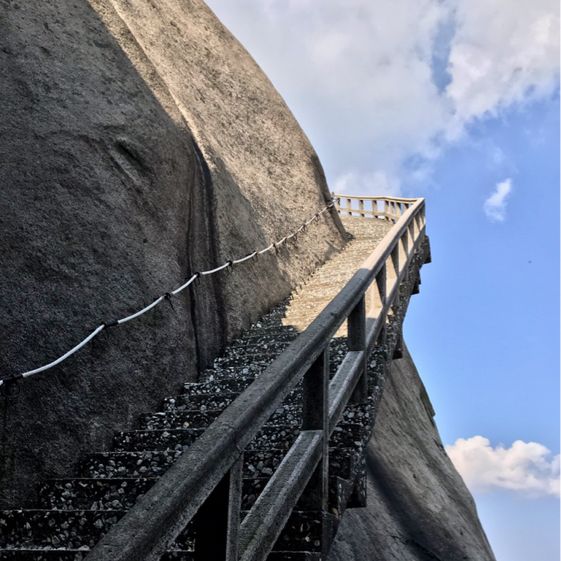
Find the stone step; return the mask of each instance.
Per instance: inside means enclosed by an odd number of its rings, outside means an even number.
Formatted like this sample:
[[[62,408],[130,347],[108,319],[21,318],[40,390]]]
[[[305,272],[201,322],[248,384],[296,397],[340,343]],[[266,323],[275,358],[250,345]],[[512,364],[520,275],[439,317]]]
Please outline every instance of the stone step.
[[[300,551],[275,551],[268,556],[267,561],[321,561],[321,554],[316,552]]]
[[[276,329],[262,330],[263,331],[256,330],[252,332],[247,332],[231,344],[231,347],[238,347],[241,349],[248,347],[260,347],[264,345],[283,343],[288,344],[294,340],[297,336],[298,332],[292,328],[279,325]]]
[[[247,378],[255,379],[257,377],[266,369],[262,364],[253,364],[249,362],[238,366],[215,366],[214,368],[205,370],[198,381],[200,383],[205,383],[226,380],[233,380]]]
[[[157,480],[157,478],[88,478],[82,478],[64,479],[48,479],[41,487],[39,493],[40,506],[46,509],[55,510],[128,510],[133,506],[138,497],[146,493]]]
[[[87,479],[121,478],[128,479],[156,478],[160,476],[168,469],[181,453],[180,449],[178,452],[160,451],[116,452],[105,452],[89,455],[84,462],[80,471],[81,475]],[[286,450],[270,448],[265,450],[255,450],[247,449],[244,453],[244,477],[251,477],[270,476],[284,457]]]
[[[183,450],[164,451],[114,452],[104,452],[89,454],[82,464],[80,471],[81,476],[88,478],[149,478],[161,476],[181,454]]]
[[[125,512],[121,510],[105,511],[80,510],[74,511],[62,511],[38,509],[28,510],[0,511],[0,547],[10,549],[25,548],[30,549],[43,547],[71,549],[92,548],[106,531],[123,516]]]
[[[89,552],[89,548],[83,550],[73,549],[10,549],[0,550],[0,561],[83,561]]]
[[[128,510],[134,505],[138,497],[146,493],[158,478],[144,478],[140,479],[124,478],[102,478],[100,479],[57,479],[49,480],[43,484],[40,490],[40,506],[51,511],[75,511],[80,510],[103,511]],[[255,476],[243,479],[242,488],[242,510],[249,510],[267,484],[273,471],[269,475]],[[336,473],[331,476],[332,486],[335,486]]]
[[[198,429],[158,430],[140,430],[122,431],[115,434],[113,441],[113,447],[114,451],[170,450],[177,450],[190,445],[205,431],[199,427]]]
[[[68,550],[80,552],[90,550],[108,530],[115,523],[124,515],[126,511],[62,510],[53,510],[31,509],[30,510],[0,511],[0,546],[3,550],[10,550],[14,552],[18,550],[33,550],[43,553],[44,550]],[[180,535],[170,550],[185,552],[194,550],[194,536],[191,524]]]
[[[227,379],[208,381],[200,383],[195,383],[191,382],[184,384],[183,392],[188,395],[220,395],[224,393],[235,393],[239,394],[243,391],[253,382],[253,378],[237,378],[233,379]]]
[[[143,430],[123,431],[116,434],[114,438],[114,451],[169,450],[174,450],[191,444],[203,433],[203,429],[167,429],[165,430]],[[286,425],[286,426],[271,425],[263,428],[257,435],[250,448],[288,448],[297,436],[298,427]]]
[[[223,357],[232,358],[240,356],[245,356],[250,357],[256,355],[270,356],[271,355],[277,356],[287,348],[291,341],[277,340],[270,340],[264,341],[254,340],[250,342],[245,341],[229,346],[225,351]]]
[[[264,352],[247,353],[249,352],[240,352],[236,354],[232,353],[227,353],[214,361],[213,366],[216,369],[233,368],[243,368],[251,365],[255,368],[259,368],[263,370],[273,362],[277,358],[278,353],[262,351]]]
[[[282,319],[286,312],[287,303],[277,307],[278,313],[271,317],[267,317],[253,324],[246,330],[239,335],[235,342],[245,339],[249,339],[255,337],[267,337],[271,338],[278,335],[293,335],[295,331],[282,325]]]
[[[211,410],[221,410],[226,408],[240,394],[230,392],[222,394],[208,394],[196,395],[182,394],[177,396],[166,398],[163,403],[163,410],[170,410],[193,409],[202,411]]]
[[[165,408],[191,408],[195,409],[208,406],[209,409],[218,409],[222,408],[218,405],[224,401],[232,402],[240,393],[231,393],[217,394],[210,393],[195,395],[185,393],[172,398],[166,398],[164,405]],[[293,404],[300,403],[302,398],[301,390],[298,386],[296,389],[289,393],[283,402]]]
[[[164,411],[151,414],[146,414],[142,415],[137,424],[137,428],[143,430],[156,430],[169,429],[192,428],[206,428],[224,411],[220,410],[208,410],[204,412],[193,410],[182,409],[178,411]],[[301,420],[301,404],[282,404],[270,419],[269,422],[275,424],[298,424]]]
[[[207,428],[222,412],[222,410],[208,410],[204,412],[197,410],[191,410],[169,411],[170,410],[153,413],[148,413],[141,415],[136,423],[136,428],[140,430],[155,430],[170,429],[193,428]]]

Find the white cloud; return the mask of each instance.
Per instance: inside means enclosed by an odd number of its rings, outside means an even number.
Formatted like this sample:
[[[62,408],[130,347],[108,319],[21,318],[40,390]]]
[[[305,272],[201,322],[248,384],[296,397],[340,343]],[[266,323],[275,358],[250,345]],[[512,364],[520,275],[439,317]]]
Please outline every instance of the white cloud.
[[[349,172],[345,173],[337,177],[333,183],[333,191],[340,194],[356,192],[361,193],[369,193],[373,195],[397,195],[401,189],[397,178],[388,176],[384,171],[376,171],[367,173]]]
[[[548,95],[557,87],[559,66],[559,4],[550,0],[534,0],[530,2],[522,0],[457,0],[455,14],[457,29],[452,41],[449,60],[449,69],[451,80],[446,92],[454,106],[456,119],[461,123],[490,114],[495,114],[505,107]]]
[[[548,448],[536,442],[525,442],[517,440],[508,449],[501,445],[493,447],[488,439],[481,436],[474,436],[467,439],[459,439],[452,445],[446,446],[446,451],[458,471],[468,486],[473,491],[486,491],[494,489],[507,489],[532,497],[552,495],[559,496],[560,456],[552,454]]]
[[[512,189],[512,180],[509,178],[501,182],[497,183],[493,192],[484,202],[483,209],[486,215],[491,221],[500,222],[504,221],[506,217],[506,207],[507,201]]]
[[[550,94],[557,88],[559,65],[559,7],[556,0],[379,0],[321,0],[208,0],[210,5],[256,58],[285,98],[316,147],[332,183],[349,174],[387,177],[391,186],[415,183],[416,167],[425,168],[450,143],[462,137],[472,122]],[[349,188],[357,193],[361,182]]]

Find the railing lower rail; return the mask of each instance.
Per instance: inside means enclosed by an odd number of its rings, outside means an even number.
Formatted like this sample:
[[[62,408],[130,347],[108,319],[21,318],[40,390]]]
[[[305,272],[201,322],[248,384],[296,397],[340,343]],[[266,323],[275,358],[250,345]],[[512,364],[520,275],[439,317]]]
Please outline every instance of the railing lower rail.
[[[198,512],[197,523],[213,527],[212,543],[198,542],[194,559],[221,561],[261,561],[267,557],[298,500],[304,498],[311,508],[325,511],[327,498],[328,466],[328,441],[348,402],[365,400],[367,392],[367,358],[371,349],[384,335],[388,312],[397,300],[400,285],[406,277],[410,263],[425,237],[424,199],[400,199],[344,196],[348,200],[359,201],[359,216],[382,218],[396,223],[345,286],[308,327],[220,416],[116,525],[112,527],[87,557],[87,561],[156,561]],[[241,468],[244,450],[299,381],[303,381],[303,421],[301,432],[261,495],[240,525]],[[346,320],[348,328],[348,353],[330,383],[328,372],[328,350],[331,339]],[[384,211],[363,208],[360,212],[360,202],[367,200],[383,205]],[[350,212],[350,205],[339,212]]]

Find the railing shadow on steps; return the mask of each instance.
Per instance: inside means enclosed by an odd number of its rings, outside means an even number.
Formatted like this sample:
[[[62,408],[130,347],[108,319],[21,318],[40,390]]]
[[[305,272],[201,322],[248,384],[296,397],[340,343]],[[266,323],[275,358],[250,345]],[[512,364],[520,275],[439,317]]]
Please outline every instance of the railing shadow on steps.
[[[384,339],[388,312],[399,297],[399,287],[408,274],[408,267],[425,238],[425,199],[394,199],[386,197],[355,197],[335,194],[340,214],[385,219],[395,224],[340,292],[290,345],[208,428],[175,462],[157,482],[101,540],[87,556],[85,561],[156,561],[196,515],[198,526],[208,528],[197,540],[195,559],[214,561],[258,561],[266,559],[298,501],[304,501],[311,509],[325,512],[328,498],[328,441],[348,403],[364,401],[367,393],[367,358],[372,349]],[[302,381],[303,419],[299,435],[251,509],[240,523],[243,451],[300,381]],[[346,320],[348,333],[348,353],[334,376],[329,382],[328,351],[331,339]],[[341,207],[341,198],[348,204]]]

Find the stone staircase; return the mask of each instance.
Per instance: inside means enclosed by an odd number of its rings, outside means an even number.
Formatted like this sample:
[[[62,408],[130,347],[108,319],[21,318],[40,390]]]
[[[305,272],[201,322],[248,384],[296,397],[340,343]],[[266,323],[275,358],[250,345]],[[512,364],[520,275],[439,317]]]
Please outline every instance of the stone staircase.
[[[341,252],[317,270],[303,287],[252,326],[203,372],[198,383],[186,383],[179,395],[165,399],[160,411],[142,415],[131,430],[115,433],[112,451],[92,453],[83,459],[75,476],[45,481],[40,487],[37,504],[32,508],[0,512],[0,561],[81,561],[99,540],[134,504],[240,393],[287,347],[344,285],[393,224],[379,220],[347,219],[343,222],[354,237]],[[385,346],[377,347],[368,359],[368,399],[361,403],[350,403],[329,441],[329,505],[327,514],[307,509],[305,504],[299,504],[290,517],[268,558],[272,561],[325,560],[326,542],[332,539],[345,509],[365,506],[365,473],[363,451],[373,427],[377,403],[381,394],[386,366],[397,343],[408,299],[419,278],[411,278],[403,291],[402,304],[389,320]],[[298,435],[302,419],[301,385],[297,385],[244,452],[241,517],[250,509]],[[164,555],[163,560],[201,560],[206,558],[197,549],[197,535],[201,530],[196,516]],[[330,374],[334,375],[347,351],[346,330],[343,326],[330,344]]]

